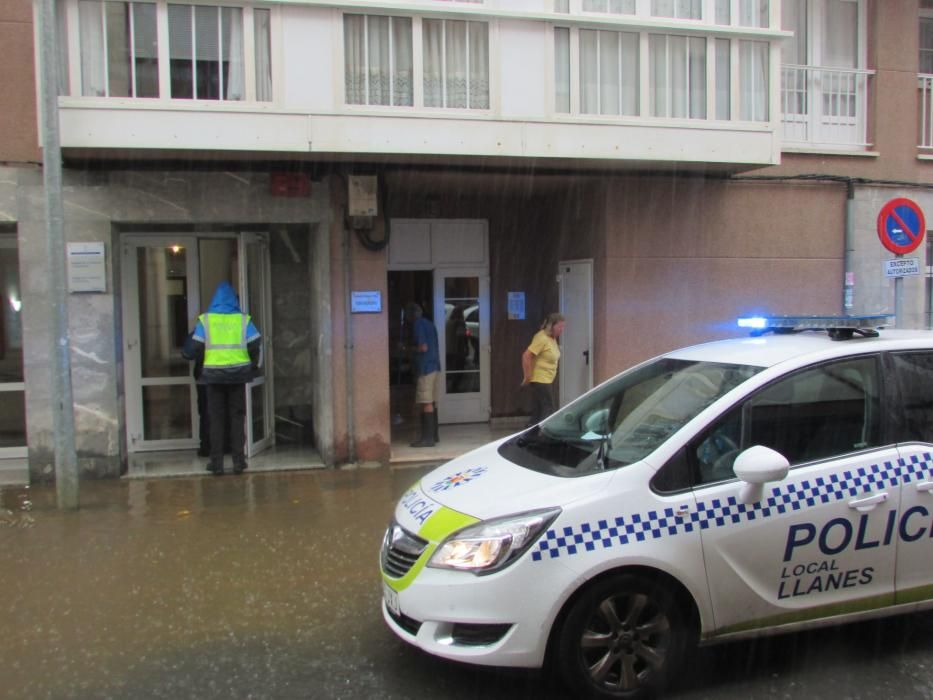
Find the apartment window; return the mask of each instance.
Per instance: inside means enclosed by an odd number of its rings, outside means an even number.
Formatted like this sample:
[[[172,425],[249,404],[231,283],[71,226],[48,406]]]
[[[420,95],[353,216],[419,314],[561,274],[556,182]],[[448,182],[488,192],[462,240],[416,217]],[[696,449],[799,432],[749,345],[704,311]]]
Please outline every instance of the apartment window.
[[[716,24],[721,25],[731,25],[731,0],[716,0],[714,8],[714,19]]]
[[[740,0],[739,7],[739,22],[740,26],[765,28],[769,27],[769,0]]]
[[[168,12],[171,97],[176,99],[243,100],[245,96],[243,44],[243,8],[169,4]]]
[[[370,15],[348,15],[344,15],[345,67],[345,99],[348,104],[401,106],[411,106],[413,102],[413,77],[412,22],[411,18]]]
[[[623,14],[634,15],[636,12],[636,0],[583,0],[581,9],[585,12],[594,12],[616,14]]]
[[[79,5],[82,81],[82,95],[110,97],[159,97],[156,7],[155,3],[127,2],[103,2],[99,0],[81,0]]]
[[[651,115],[657,117],[705,119],[707,115],[706,104],[706,39],[697,37],[650,34],[649,38],[650,86]]]
[[[426,20],[422,22],[423,45],[423,76],[424,106],[429,107],[480,109],[489,109],[488,25],[483,22],[452,20]]]
[[[651,15],[658,17],[666,17],[680,19],[693,19],[698,20],[702,18],[701,7],[702,9],[702,0],[651,0]]]
[[[933,74],[933,16],[921,16],[919,30],[919,72],[925,74]]]
[[[638,115],[638,48],[639,38],[637,34],[622,32],[586,30],[579,31],[580,59],[580,112],[584,114],[623,115]]]

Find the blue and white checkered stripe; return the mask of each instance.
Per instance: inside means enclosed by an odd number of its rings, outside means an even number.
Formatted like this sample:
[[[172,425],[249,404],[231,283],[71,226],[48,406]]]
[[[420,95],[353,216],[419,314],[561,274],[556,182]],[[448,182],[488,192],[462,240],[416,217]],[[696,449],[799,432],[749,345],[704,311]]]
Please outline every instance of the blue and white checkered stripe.
[[[867,493],[880,488],[890,488],[933,476],[933,453],[924,453],[892,461],[885,462],[799,482],[775,486],[765,500],[750,504],[740,503],[734,496],[697,501],[696,509],[687,516],[675,517],[673,508],[617,516],[613,518],[554,528],[547,531],[532,552],[533,562],[604,549],[671,536],[767,518]]]

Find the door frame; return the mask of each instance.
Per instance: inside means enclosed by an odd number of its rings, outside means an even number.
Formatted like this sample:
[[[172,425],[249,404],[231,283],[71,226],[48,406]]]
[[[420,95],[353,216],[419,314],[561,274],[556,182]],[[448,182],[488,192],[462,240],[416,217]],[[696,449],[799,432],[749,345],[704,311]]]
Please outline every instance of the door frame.
[[[588,310],[587,318],[581,320],[576,316],[570,317],[562,335],[565,339],[562,345],[566,345],[566,337],[570,335],[576,339],[582,335],[583,344],[588,354],[586,373],[586,385],[584,392],[593,387],[594,377],[594,365],[593,334],[594,318],[593,259],[559,261],[557,278],[559,282],[559,311],[567,317],[566,288],[564,282],[565,268],[569,267],[585,273],[587,279],[584,302]],[[573,361],[562,346],[561,360],[558,366],[559,386],[559,405],[564,406],[578,396],[569,396],[569,387],[565,377],[569,371],[567,367]]]

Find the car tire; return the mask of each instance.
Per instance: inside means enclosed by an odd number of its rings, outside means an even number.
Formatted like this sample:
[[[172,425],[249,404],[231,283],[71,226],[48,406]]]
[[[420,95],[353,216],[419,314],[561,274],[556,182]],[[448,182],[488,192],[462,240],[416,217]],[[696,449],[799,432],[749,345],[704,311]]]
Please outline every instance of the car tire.
[[[558,663],[565,682],[579,695],[593,698],[635,700],[652,697],[665,687],[682,662],[688,637],[688,631],[677,602],[665,585],[636,575],[621,574],[598,580],[583,591],[569,610],[559,633],[558,648]]]

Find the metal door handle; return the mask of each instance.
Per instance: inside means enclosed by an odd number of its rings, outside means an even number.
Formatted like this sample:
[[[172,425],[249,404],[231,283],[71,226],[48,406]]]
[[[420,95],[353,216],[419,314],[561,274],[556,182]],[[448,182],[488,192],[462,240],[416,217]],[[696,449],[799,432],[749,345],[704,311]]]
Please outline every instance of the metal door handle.
[[[848,503],[849,507],[855,509],[860,512],[864,512],[872,510],[877,504],[885,502],[888,497],[888,492],[881,492],[864,498],[853,500]]]
[[[583,353],[587,367],[589,364],[589,357],[590,353],[589,350],[584,350]]]
[[[680,518],[686,517],[689,513],[689,506],[685,505],[681,505],[675,512],[675,517]]]
[[[926,492],[933,491],[933,481],[921,481],[923,482],[918,482],[916,486],[918,491],[922,492]]]

